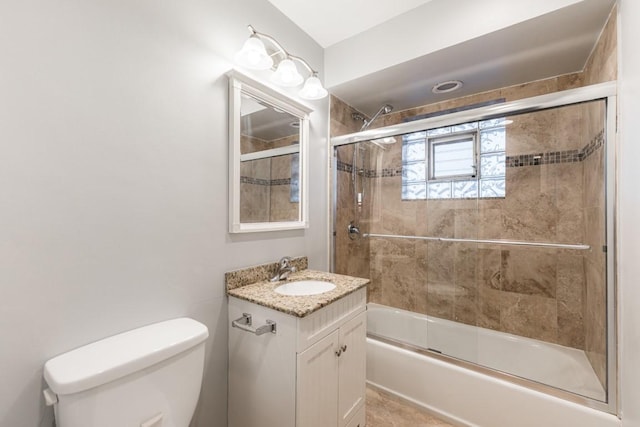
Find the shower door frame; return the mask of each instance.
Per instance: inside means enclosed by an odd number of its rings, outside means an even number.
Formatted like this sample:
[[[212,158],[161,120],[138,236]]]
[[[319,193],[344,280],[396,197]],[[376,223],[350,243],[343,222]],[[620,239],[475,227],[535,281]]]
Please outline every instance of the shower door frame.
[[[603,402],[529,380],[514,381],[521,384],[526,383],[528,388],[559,397],[599,410],[617,415],[619,411],[619,395],[617,337],[617,292],[616,288],[617,268],[616,254],[618,249],[617,228],[618,185],[617,164],[618,143],[617,138],[617,80],[603,83],[477,108],[349,134],[330,138],[330,149],[332,150],[331,173],[332,182],[331,235],[330,247],[332,252],[330,257],[331,271],[335,270],[336,251],[335,246],[336,233],[337,199],[337,179],[336,148],[342,146],[375,139],[394,136],[473,121],[493,119],[509,115],[529,113],[559,107],[599,100],[605,100],[605,159],[606,249],[606,272],[607,366],[607,400]],[[477,364],[479,372],[505,379],[504,374]],[[462,362],[463,367],[475,369],[475,365]],[[455,359],[447,357],[447,361],[457,364]]]

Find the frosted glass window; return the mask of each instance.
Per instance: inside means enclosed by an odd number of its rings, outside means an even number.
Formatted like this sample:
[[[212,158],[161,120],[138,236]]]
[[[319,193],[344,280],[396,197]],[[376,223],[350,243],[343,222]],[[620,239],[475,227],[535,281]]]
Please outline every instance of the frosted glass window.
[[[290,203],[298,203],[300,198],[299,179],[300,172],[299,159],[299,153],[293,153],[291,156],[291,170],[290,193]]]
[[[451,182],[430,182],[428,185],[428,199],[447,199],[451,198]]]
[[[403,135],[403,141],[406,142],[410,142],[418,140],[423,140],[426,136],[427,132],[426,131],[422,131],[420,132],[416,132],[409,134],[407,134]]]
[[[474,145],[475,147],[475,139],[473,135],[465,135],[463,137],[451,140],[449,139],[441,141],[437,140],[431,140],[431,153],[432,157],[431,162],[431,178],[435,179],[439,179],[451,177],[467,176],[471,177],[476,175]]]
[[[505,131],[505,127],[482,131],[480,134],[480,144],[482,153],[505,151],[506,144]]]
[[[405,162],[418,161],[424,161],[426,158],[426,149],[424,139],[417,142],[404,144],[402,148],[403,150],[403,159]]]
[[[504,177],[496,179],[480,179],[480,197],[505,197],[506,192],[505,189],[505,181]]]
[[[492,119],[414,132],[402,136],[402,199],[407,200],[481,198],[490,197],[505,197],[506,152],[506,136],[505,127],[510,121],[505,118]]]
[[[479,122],[479,125],[480,129],[484,129],[498,127],[502,127],[506,126],[507,122],[507,118],[498,118],[494,119],[486,120]]]
[[[482,177],[488,177],[505,176],[505,153],[495,154],[482,155],[480,164],[481,174]]]
[[[426,182],[421,182],[423,183],[419,183],[404,185],[402,187],[402,200],[422,200],[426,199]]]
[[[473,123],[469,123],[453,126],[452,127],[452,133],[462,132],[465,131],[474,130],[478,128],[478,122],[471,122]]]
[[[476,198],[478,195],[478,180],[470,180],[466,181],[453,181],[453,198]]]
[[[419,162],[415,163],[408,163],[403,166],[402,172],[403,180],[407,182],[424,181],[426,180],[426,164],[423,162]]]
[[[439,136],[449,134],[451,133],[451,127],[443,127],[439,128],[433,129],[427,131],[427,136],[431,137],[432,136]]]

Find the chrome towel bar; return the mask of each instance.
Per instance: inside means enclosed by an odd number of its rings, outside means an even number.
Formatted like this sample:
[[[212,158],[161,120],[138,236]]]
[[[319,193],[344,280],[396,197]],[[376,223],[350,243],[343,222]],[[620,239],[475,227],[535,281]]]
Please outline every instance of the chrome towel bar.
[[[232,327],[240,329],[244,331],[252,333],[259,336],[270,332],[276,334],[276,322],[270,320],[266,320],[266,324],[256,328],[252,328],[252,315],[248,313],[243,313],[243,316],[239,318],[232,321]]]
[[[529,242],[525,241],[503,240],[481,239],[470,239],[456,238],[436,237],[414,236],[383,234],[367,233],[369,234],[364,234],[364,237],[385,238],[400,238],[418,240],[449,242],[470,243],[519,246],[524,246],[541,247],[562,249],[585,250],[591,249],[590,245],[578,244],[548,243],[549,242]]]

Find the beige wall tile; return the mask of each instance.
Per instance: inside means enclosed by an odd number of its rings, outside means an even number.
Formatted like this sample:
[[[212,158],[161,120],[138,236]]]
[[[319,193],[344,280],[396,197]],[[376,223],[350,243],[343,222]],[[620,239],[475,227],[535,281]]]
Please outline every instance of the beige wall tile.
[[[354,216],[351,174],[338,171],[338,200],[336,248],[338,255],[336,265],[337,272],[351,271],[370,275],[369,300],[435,316],[584,349],[600,378],[604,381],[605,365],[605,260],[600,248],[605,244],[604,223],[604,157],[602,148],[582,162],[507,168],[507,195],[504,199],[401,201],[401,177],[362,178],[361,188],[365,190],[365,201],[360,212],[361,224],[373,233],[427,236],[462,237],[590,244],[594,249],[585,253],[559,250],[506,248],[502,246],[482,245],[463,246],[451,243],[381,239],[350,241],[343,231]],[[603,104],[597,103],[516,116],[507,128],[507,156],[581,149],[602,131]],[[377,119],[372,128],[399,123],[410,117],[501,98],[510,101],[609,80],[616,79],[615,11],[583,73],[569,74],[388,114]],[[400,168],[402,144],[396,143],[383,150],[370,144],[361,144],[360,163],[373,171]],[[333,96],[331,102],[331,136],[356,132],[363,123],[352,119],[353,108]],[[354,147],[339,147],[338,160],[352,164]]]

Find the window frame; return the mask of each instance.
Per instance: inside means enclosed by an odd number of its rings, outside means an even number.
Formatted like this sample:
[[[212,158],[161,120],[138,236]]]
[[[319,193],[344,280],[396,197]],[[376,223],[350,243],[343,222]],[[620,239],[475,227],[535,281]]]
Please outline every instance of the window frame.
[[[479,129],[471,131],[467,130],[458,132],[453,134],[426,137],[427,153],[426,157],[427,165],[427,178],[426,182],[446,182],[462,180],[468,180],[472,179],[479,180],[480,176],[479,159],[478,155],[479,151]],[[436,160],[435,149],[437,145],[453,144],[460,142],[466,141],[471,138],[473,151],[472,158],[472,166],[473,172],[469,174],[444,175],[439,177],[435,177],[435,170]]]

